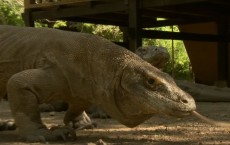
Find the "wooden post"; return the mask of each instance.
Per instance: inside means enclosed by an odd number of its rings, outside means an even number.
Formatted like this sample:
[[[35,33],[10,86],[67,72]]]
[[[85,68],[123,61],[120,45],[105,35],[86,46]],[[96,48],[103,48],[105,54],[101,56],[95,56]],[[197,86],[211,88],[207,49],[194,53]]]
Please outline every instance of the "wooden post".
[[[227,41],[226,56],[227,58],[226,59],[227,63],[226,61],[227,65],[226,63],[227,69],[226,67],[227,71],[227,86],[230,87],[230,55],[229,57],[230,53],[229,42],[230,44],[229,39],[230,41],[230,21],[228,18],[227,20],[227,30],[224,32],[228,35],[227,36],[226,40],[227,38],[226,42]]]
[[[32,18],[31,19],[31,14],[30,5],[35,4],[35,0],[24,0],[24,14],[23,12],[22,16],[24,20],[25,26],[32,27],[34,27],[34,22]]]
[[[120,26],[119,27],[120,30],[123,34],[123,41],[124,47],[128,48],[129,46],[129,40],[128,27]]]
[[[129,22],[129,27],[128,25],[129,32],[128,30],[129,36],[128,34],[129,38],[128,40],[129,42],[129,50],[134,51],[140,46],[142,46],[141,28],[140,18],[140,0],[129,0],[128,2],[128,6]]]
[[[29,9],[25,9],[24,12],[23,17],[25,25],[25,26],[30,27],[34,27],[35,26],[33,18],[31,16],[31,10]]]
[[[226,87],[228,82],[229,82],[228,74],[229,72],[228,55],[228,48],[229,26],[228,22],[225,18],[221,18],[217,23],[218,30],[218,34],[222,37],[221,38],[218,43],[217,57],[218,71],[218,79],[216,83],[217,86],[222,87]]]

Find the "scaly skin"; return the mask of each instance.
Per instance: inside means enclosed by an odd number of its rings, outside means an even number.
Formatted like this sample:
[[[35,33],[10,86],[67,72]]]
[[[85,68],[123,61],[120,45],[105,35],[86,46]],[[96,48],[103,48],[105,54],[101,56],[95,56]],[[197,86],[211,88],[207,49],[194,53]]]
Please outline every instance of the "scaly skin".
[[[128,127],[133,127],[138,125],[156,114],[162,113],[178,117],[188,116],[196,108],[194,99],[177,87],[177,86],[171,77],[155,68],[135,54],[101,37],[88,34],[72,32],[67,32],[58,30],[43,28],[38,29],[34,28],[23,28],[8,26],[0,26],[0,67],[2,72],[0,73],[1,83],[1,92],[7,92],[9,99],[11,110],[21,135],[28,139],[35,141],[40,141],[41,139],[54,140],[61,136],[68,134],[72,134],[71,129],[67,134],[66,127],[60,134],[60,130],[56,131],[48,130],[42,123],[38,107],[39,103],[49,103],[55,100],[61,100],[69,104],[69,108],[65,115],[64,122],[66,125],[75,121],[76,117],[80,114],[92,104],[96,105],[102,108],[112,117]],[[11,62],[13,67],[10,69],[3,69],[8,67]]]

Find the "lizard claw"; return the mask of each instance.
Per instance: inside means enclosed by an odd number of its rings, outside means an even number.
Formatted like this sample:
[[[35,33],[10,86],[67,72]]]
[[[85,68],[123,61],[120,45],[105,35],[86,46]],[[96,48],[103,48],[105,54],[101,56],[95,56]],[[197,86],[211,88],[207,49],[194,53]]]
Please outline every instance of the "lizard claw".
[[[16,128],[16,126],[15,122],[9,120],[7,121],[1,121],[0,124],[0,131],[7,130],[15,130]]]
[[[97,128],[97,124],[95,122],[91,121],[91,120],[88,115],[87,115],[85,111],[83,111],[82,114],[79,115],[79,116],[69,119],[69,117],[70,116],[66,115],[64,121],[66,126],[68,126],[76,130],[91,129],[95,128],[96,126]]]
[[[70,127],[66,126],[62,127],[63,126],[54,126],[56,127],[51,127],[50,130],[56,132],[58,135],[59,133],[59,136],[63,139],[61,140],[66,140],[67,138],[71,138],[75,139],[76,137],[76,135],[75,130]]]
[[[25,140],[28,142],[39,142],[54,141],[61,140],[65,141],[69,138],[74,139],[76,138],[76,134],[74,130],[69,127],[62,127],[58,126],[56,127],[52,127],[51,129],[47,129],[45,128],[34,131],[29,135],[25,137]]]
[[[73,123],[72,127],[77,130],[90,129],[92,129],[98,126],[97,125],[95,122],[91,121],[90,117],[87,115],[85,111],[81,114],[81,115],[76,118],[75,119],[73,122]]]

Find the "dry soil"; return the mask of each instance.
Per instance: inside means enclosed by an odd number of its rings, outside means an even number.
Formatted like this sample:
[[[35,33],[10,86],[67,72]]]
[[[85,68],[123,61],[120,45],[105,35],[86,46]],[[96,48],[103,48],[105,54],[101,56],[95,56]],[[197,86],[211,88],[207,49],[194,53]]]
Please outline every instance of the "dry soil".
[[[62,144],[81,145],[79,144],[88,145],[93,145],[101,139],[104,143],[115,145],[182,145],[230,145],[230,127],[216,127],[203,122],[196,118],[191,116],[181,119],[174,118],[165,116],[156,116],[142,124],[134,128],[128,128],[122,125],[113,119],[95,119],[98,125],[98,127],[94,129],[82,130],[76,132],[77,136],[76,140],[40,143],[30,143],[22,142],[18,136],[16,131],[4,131],[0,132],[0,145],[25,145],[32,144],[36,145],[49,144]],[[204,115],[216,120],[218,120],[230,122],[230,103],[197,103],[198,110],[197,111]],[[44,122],[47,126],[51,126],[59,124],[63,124],[62,121],[65,112],[60,112],[58,113],[42,113],[42,117]],[[0,103],[0,119],[12,119],[8,106],[8,102],[4,101]]]

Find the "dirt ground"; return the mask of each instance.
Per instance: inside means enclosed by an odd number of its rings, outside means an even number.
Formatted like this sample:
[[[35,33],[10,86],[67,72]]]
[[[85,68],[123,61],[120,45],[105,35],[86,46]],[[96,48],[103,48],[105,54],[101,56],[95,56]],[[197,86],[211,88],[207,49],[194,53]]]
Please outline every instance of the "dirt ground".
[[[31,144],[38,145],[47,144],[84,145],[94,145],[97,141],[101,139],[105,143],[115,145],[182,145],[230,145],[230,127],[217,127],[204,123],[198,119],[192,116],[186,118],[180,119],[173,118],[164,116],[157,116],[152,118],[144,123],[134,128],[128,128],[122,125],[113,119],[95,119],[98,125],[97,129],[92,129],[77,131],[77,139],[73,141],[45,142],[47,143],[26,143],[21,141],[18,137],[16,131],[6,131],[0,132],[0,145],[26,145]],[[230,122],[230,103],[197,103],[198,110],[197,111],[204,115],[214,119],[224,121]],[[48,113],[42,113],[43,120],[47,126],[62,124],[64,112],[52,114]],[[0,115],[1,119],[11,119],[10,111],[9,111],[7,102],[4,101],[0,103]]]

